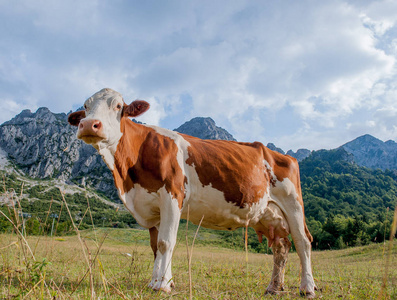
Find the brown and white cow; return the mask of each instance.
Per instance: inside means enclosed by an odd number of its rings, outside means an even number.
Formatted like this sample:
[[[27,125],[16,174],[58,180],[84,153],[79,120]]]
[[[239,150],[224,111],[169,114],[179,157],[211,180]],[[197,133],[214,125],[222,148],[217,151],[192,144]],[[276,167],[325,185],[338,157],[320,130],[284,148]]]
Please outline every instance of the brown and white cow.
[[[85,110],[71,113],[68,120],[71,125],[78,126],[77,137],[96,148],[113,174],[115,183],[121,199],[126,207],[142,227],[149,229],[151,244],[155,258],[152,280],[149,286],[155,290],[171,291],[173,284],[171,270],[171,259],[176,240],[180,218],[186,218],[189,209],[189,220],[198,225],[203,216],[202,226],[213,229],[230,230],[247,226],[254,228],[261,242],[263,234],[267,239],[274,253],[274,267],[272,277],[266,293],[276,293],[284,288],[284,269],[291,244],[287,236],[291,233],[302,267],[300,291],[308,297],[314,297],[315,286],[311,268],[311,244],[312,238],[306,226],[300,183],[298,163],[294,158],[272,151],[258,142],[252,143],[243,143],[219,140],[203,140],[154,126],[143,125],[132,122],[128,117],[137,117],[150,108],[147,102],[137,100],[126,106],[120,93],[109,89],[103,89],[87,99],[84,105]]]

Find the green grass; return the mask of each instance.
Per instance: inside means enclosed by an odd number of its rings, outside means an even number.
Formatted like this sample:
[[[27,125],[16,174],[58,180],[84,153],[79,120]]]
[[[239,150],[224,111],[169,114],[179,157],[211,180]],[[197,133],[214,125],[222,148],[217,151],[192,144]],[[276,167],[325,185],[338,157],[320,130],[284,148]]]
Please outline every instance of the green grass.
[[[153,256],[149,244],[149,236],[147,230],[127,229],[99,229],[95,231],[80,231],[83,245],[76,236],[54,237],[26,237],[35,257],[35,260],[23,254],[23,244],[15,234],[0,234],[0,299],[52,299],[90,299],[92,291],[95,291],[95,299],[189,299],[188,265],[184,232],[185,228],[181,226],[173,261],[173,273],[176,286],[171,295],[154,292],[146,287],[150,281],[153,264]],[[224,248],[213,245],[202,245],[196,241],[192,261],[193,299],[262,299],[272,271],[272,255],[249,253]],[[313,252],[313,272],[318,289],[317,295],[323,299],[377,299],[381,289],[387,250],[387,243],[385,254],[383,244],[375,244],[367,246],[359,247],[342,250]],[[290,253],[285,276],[286,289],[283,296],[272,297],[272,299],[292,299],[299,298],[299,260],[296,253]],[[395,243],[390,262],[386,294],[379,299],[397,299],[397,243]],[[87,258],[92,263],[92,285],[89,274],[83,279],[88,269]],[[84,256],[83,248],[88,258]],[[193,231],[189,231],[190,238]],[[193,241],[189,238],[189,245]]]

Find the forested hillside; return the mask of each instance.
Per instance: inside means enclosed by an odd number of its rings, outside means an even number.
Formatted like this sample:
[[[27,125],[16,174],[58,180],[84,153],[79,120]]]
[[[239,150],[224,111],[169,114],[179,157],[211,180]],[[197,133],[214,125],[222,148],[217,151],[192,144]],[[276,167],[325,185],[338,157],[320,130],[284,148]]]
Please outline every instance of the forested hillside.
[[[342,148],[328,151],[324,150],[315,152],[300,163],[301,179],[305,209],[308,224],[314,238],[313,247],[321,249],[340,248],[383,241],[385,235],[388,239],[393,210],[396,204],[397,186],[397,176],[395,171],[383,171],[379,169],[375,170],[359,166],[352,161],[352,157]]]

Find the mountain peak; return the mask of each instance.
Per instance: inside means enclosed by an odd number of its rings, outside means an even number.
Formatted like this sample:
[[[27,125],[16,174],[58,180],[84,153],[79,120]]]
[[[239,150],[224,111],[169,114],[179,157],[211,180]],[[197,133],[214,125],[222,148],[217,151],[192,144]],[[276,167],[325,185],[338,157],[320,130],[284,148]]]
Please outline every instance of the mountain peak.
[[[209,117],[196,117],[186,122],[179,127],[173,130],[178,132],[197,137],[202,139],[225,140],[230,140],[235,141],[234,137],[228,132],[224,128],[218,127],[213,119]]]
[[[384,143],[384,142],[380,140],[369,134],[365,134],[365,135],[360,136],[353,140],[343,145],[344,146],[351,146],[361,144],[375,144],[379,145]]]
[[[365,166],[371,168],[378,168],[383,170],[388,169],[395,169],[397,162],[397,150],[396,143],[392,141],[384,142],[368,134],[359,137],[341,146],[346,151],[354,156],[354,160],[358,165]]]
[[[57,114],[52,113],[48,108],[44,107],[39,107],[35,113],[32,113],[31,110],[27,109],[24,110],[20,113],[10,120],[4,123],[4,125],[19,125],[40,120],[46,121],[44,122],[47,123],[51,123],[56,120],[56,118]],[[65,114],[58,114],[60,116]]]
[[[47,107],[41,107],[37,109],[36,114],[37,115],[53,114],[52,113]]]

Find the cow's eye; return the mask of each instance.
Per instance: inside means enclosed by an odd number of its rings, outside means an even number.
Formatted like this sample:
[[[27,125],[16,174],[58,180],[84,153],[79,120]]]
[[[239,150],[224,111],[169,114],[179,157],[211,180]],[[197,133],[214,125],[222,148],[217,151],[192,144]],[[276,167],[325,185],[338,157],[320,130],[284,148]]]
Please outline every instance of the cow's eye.
[[[116,108],[119,110],[121,109],[121,104],[117,104]]]
[[[87,106],[88,105],[84,104],[84,109],[87,110]]]

